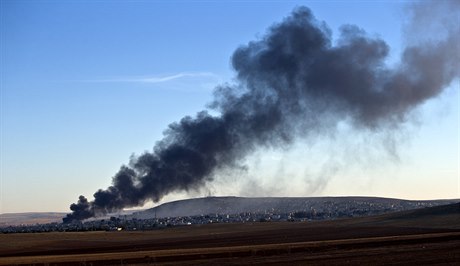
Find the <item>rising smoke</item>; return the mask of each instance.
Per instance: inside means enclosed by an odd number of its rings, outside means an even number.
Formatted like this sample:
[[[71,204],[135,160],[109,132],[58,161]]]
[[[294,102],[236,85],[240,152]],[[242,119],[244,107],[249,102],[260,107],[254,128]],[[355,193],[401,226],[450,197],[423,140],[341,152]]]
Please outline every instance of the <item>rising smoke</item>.
[[[62,221],[81,220],[130,207],[142,205],[147,201],[157,202],[170,192],[197,189],[205,185],[221,169],[236,166],[249,154],[258,148],[288,145],[300,137],[308,137],[326,130],[335,130],[338,121],[349,120],[356,129],[377,130],[395,129],[406,120],[410,111],[427,100],[437,95],[455,79],[459,77],[459,23],[453,23],[439,41],[431,40],[408,45],[402,54],[400,65],[389,68],[385,63],[390,47],[382,40],[368,35],[360,28],[350,25],[342,26],[338,42],[333,45],[330,31],[324,23],[316,20],[308,8],[299,7],[280,23],[273,25],[263,37],[238,48],[232,56],[232,63],[238,81],[237,85],[223,85],[215,89],[215,99],[209,106],[219,112],[219,116],[210,115],[207,111],[200,112],[194,117],[184,117],[180,122],[172,123],[164,134],[164,138],[155,145],[153,151],[132,159],[128,166],[123,166],[113,178],[111,186],[94,194],[94,201],[89,202],[84,196],[80,196],[78,202],[69,206],[72,211]],[[458,3],[444,1],[453,16],[458,21]],[[415,5],[413,18],[420,18],[420,5]]]

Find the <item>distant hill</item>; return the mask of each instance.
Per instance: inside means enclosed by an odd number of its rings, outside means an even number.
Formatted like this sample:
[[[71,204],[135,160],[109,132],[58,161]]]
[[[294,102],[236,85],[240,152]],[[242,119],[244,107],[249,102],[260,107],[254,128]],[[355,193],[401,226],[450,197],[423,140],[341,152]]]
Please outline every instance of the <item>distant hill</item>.
[[[270,213],[287,213],[301,211],[329,212],[334,211],[349,211],[353,213],[379,214],[383,213],[408,210],[425,207],[435,206],[457,202],[460,200],[438,200],[416,201],[387,198],[369,197],[264,197],[256,198],[234,197],[206,197],[204,198],[199,198],[175,201],[163,204],[154,208],[132,214],[132,218],[142,219],[172,217],[204,215],[213,214],[237,214],[247,212]]]
[[[13,225],[11,226],[18,225],[27,225],[42,224],[56,222],[60,223],[65,215],[67,213],[55,212],[31,212],[29,213],[10,213],[0,214],[0,227],[8,226]]]
[[[146,219],[172,217],[207,215],[218,214],[238,214],[247,212],[256,213],[290,213],[306,211],[320,213],[339,212],[348,214],[352,217],[378,215],[355,221],[364,225],[369,224],[375,225],[417,227],[424,225],[428,227],[445,228],[460,228],[460,199],[414,201],[388,198],[368,197],[262,197],[256,198],[234,197],[206,197],[169,202],[148,210],[131,213],[133,211],[123,211],[115,215],[130,218]],[[60,212],[31,212],[29,213],[12,213],[0,214],[0,227],[19,225],[30,225],[51,223],[55,222],[61,223],[66,213]]]
[[[369,217],[354,221],[349,221],[352,223],[361,225],[384,226],[402,227],[423,228],[439,228],[460,229],[460,202],[458,203],[437,206],[405,211]]]

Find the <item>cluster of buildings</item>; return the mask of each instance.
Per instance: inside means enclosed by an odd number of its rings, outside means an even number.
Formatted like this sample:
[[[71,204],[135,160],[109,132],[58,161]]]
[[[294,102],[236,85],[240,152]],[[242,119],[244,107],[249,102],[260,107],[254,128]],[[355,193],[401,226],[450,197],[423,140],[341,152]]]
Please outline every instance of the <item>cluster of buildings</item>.
[[[153,230],[167,227],[219,223],[239,223],[297,221],[327,220],[374,215],[397,211],[428,207],[435,205],[435,203],[429,201],[425,202],[421,201],[380,202],[376,201],[336,201],[332,200],[319,203],[312,202],[294,211],[286,211],[286,209],[263,209],[235,214],[220,213],[188,216],[140,219],[132,216],[127,216],[111,217],[107,219],[94,220],[82,222],[75,222],[66,224],[62,223],[56,223],[16,226],[11,226],[0,228],[0,233],[25,233],[48,232],[70,232],[93,231],[122,231]]]

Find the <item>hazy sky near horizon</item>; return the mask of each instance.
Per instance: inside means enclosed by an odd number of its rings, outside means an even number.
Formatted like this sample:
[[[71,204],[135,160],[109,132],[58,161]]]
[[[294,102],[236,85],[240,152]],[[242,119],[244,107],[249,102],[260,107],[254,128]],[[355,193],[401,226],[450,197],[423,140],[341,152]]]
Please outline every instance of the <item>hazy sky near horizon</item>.
[[[211,100],[215,86],[235,79],[229,60],[235,49],[263,36],[268,27],[288,16],[294,8],[303,5],[309,7],[317,19],[326,22],[335,38],[342,24],[355,24],[373,36],[378,36],[387,42],[391,49],[387,64],[397,64],[405,41],[403,27],[406,15],[405,3],[389,1],[85,1],[14,1],[2,0],[1,5],[1,135],[0,212],[65,211],[81,194],[91,199],[96,189],[106,189],[120,166],[129,162],[130,155],[152,149],[170,123],[203,110]],[[292,147],[280,150],[262,149],[247,158],[247,170],[238,169],[220,174],[204,189],[187,193],[173,193],[163,201],[188,197],[216,195],[267,196],[298,196],[347,195],[393,197],[411,199],[460,198],[459,155],[459,83],[458,79],[438,97],[430,100],[415,110],[410,119],[401,129],[393,132],[365,132],[357,134],[344,123],[335,135],[301,141]]]

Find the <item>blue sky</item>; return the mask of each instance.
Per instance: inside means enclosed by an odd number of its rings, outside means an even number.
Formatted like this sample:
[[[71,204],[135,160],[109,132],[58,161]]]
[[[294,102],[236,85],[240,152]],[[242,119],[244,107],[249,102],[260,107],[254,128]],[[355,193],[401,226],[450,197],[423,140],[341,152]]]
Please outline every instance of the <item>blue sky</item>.
[[[397,63],[403,41],[404,4],[396,2],[374,1],[151,1],[5,1],[1,2],[1,183],[0,212],[49,211],[63,211],[82,194],[90,197],[98,188],[106,188],[121,164],[128,162],[131,154],[138,154],[151,149],[169,123],[202,110],[211,99],[214,86],[233,80],[230,58],[236,48],[262,36],[268,27],[284,18],[297,6],[304,5],[310,7],[317,18],[326,22],[335,36],[341,24],[356,24],[371,34],[382,38],[392,47],[388,64]],[[339,141],[348,143],[332,153],[339,154],[362,147],[366,135],[356,141],[351,139],[345,129],[335,140],[318,140],[318,144],[300,143],[289,151],[263,151],[248,158],[249,172],[238,178],[220,178],[206,190],[185,194],[175,194],[165,200],[191,196],[216,195],[251,195],[244,187],[257,186],[258,195],[310,196],[315,195],[369,195],[417,199],[460,198],[459,163],[459,86],[457,81],[440,96],[417,109],[413,121],[402,130],[394,133],[399,147],[396,155],[379,151],[386,137],[370,137],[375,143],[375,151],[363,150],[364,163],[347,163],[345,155],[331,156],[331,147]],[[336,172],[318,174],[323,167],[312,168],[302,160],[288,159],[310,157],[314,153],[319,165],[325,165],[332,160],[342,166]],[[284,189],[274,189],[271,180],[282,174],[290,178]],[[315,186],[319,179],[329,181],[321,186]],[[238,185],[229,188],[228,181]]]

